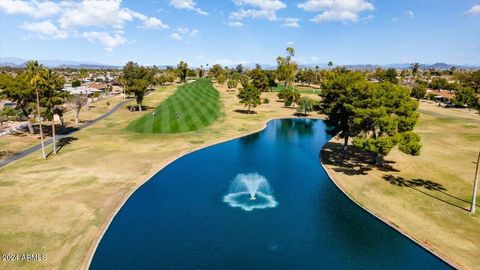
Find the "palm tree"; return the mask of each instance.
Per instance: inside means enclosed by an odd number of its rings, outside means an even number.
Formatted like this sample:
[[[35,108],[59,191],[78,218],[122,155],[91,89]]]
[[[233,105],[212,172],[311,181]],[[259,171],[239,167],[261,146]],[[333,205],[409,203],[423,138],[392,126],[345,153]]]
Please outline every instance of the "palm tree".
[[[123,100],[127,99],[126,98],[126,94],[125,89],[126,80],[123,74],[119,76],[118,81],[122,86],[123,88]]]
[[[58,95],[57,90],[61,88],[62,82],[60,79],[51,69],[45,68],[40,73],[42,80],[41,82],[45,92],[47,93],[45,102],[47,103],[47,108],[50,109],[49,113],[51,114],[52,136],[52,147],[54,156],[57,152],[56,145],[55,120],[55,110],[56,106],[63,102]]]
[[[333,65],[333,63],[334,62],[330,61],[328,63],[329,68],[331,69]]]
[[[38,118],[40,134],[41,141],[42,157],[44,159],[46,159],[45,149],[44,142],[42,126],[40,110],[39,98],[39,94],[38,87],[42,80],[42,78],[40,74],[40,71],[43,66],[44,65],[39,64],[38,61],[28,61],[27,64],[27,70],[28,78],[30,79],[30,83],[35,86],[36,100],[37,114]]]

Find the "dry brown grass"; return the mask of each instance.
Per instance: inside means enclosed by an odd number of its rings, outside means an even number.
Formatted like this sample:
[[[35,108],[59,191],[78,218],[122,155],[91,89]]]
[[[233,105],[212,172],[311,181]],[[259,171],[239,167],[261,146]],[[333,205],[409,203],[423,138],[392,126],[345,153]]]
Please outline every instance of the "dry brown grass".
[[[40,143],[40,136],[38,133],[38,126],[35,126],[36,134],[31,134],[27,132],[20,132],[10,135],[0,137],[0,159],[4,159],[11,155],[34,145]],[[83,108],[80,113],[80,123],[76,125],[73,111],[69,111],[65,113],[64,118],[66,128],[74,128],[81,124],[92,120],[104,113],[108,111],[117,104],[123,100],[123,97],[117,96],[93,103],[93,107],[91,109]],[[45,138],[50,138],[50,122],[44,122],[43,126],[45,133]],[[62,128],[57,120],[57,132],[61,132]]]
[[[365,156],[358,153],[350,155],[348,160],[340,162],[341,152],[340,141],[335,140],[325,146],[323,162],[336,183],[360,204],[388,221],[393,225],[451,261],[459,268],[480,269],[480,214],[472,215],[468,212],[471,200],[476,158],[480,149],[480,117],[473,111],[440,108],[433,104],[422,102],[420,108],[421,116],[416,130],[422,139],[423,148],[420,156],[412,157],[395,150],[386,158],[388,166],[380,170],[364,162]]]
[[[126,131],[126,127],[129,122],[139,117],[140,113],[121,109],[109,117],[92,126],[73,135],[77,139],[64,147],[57,156],[52,156],[45,160],[41,160],[39,151],[0,170],[0,253],[26,253],[47,254],[48,258],[45,262],[0,262],[0,269],[73,269],[84,268],[97,241],[115,212],[132,192],[152,175],[178,157],[193,150],[209,145],[260,130],[268,119],[279,117],[292,117],[295,111],[276,101],[276,93],[265,93],[261,95],[270,99],[270,104],[263,104],[256,109],[257,114],[246,115],[234,111],[242,109],[234,92],[227,92],[224,87],[218,87],[223,105],[223,116],[209,127],[193,132],[177,134],[139,134]],[[174,92],[175,87],[164,87],[146,98],[145,105],[156,106]],[[317,113],[311,117],[320,117]]]

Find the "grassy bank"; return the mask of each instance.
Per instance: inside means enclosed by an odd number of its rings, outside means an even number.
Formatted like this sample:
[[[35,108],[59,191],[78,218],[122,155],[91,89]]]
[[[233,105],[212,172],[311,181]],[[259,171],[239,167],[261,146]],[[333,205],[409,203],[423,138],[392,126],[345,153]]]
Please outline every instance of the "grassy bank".
[[[480,149],[480,117],[473,112],[441,108],[435,105],[422,102],[419,110],[420,118],[416,130],[422,139],[423,148],[420,156],[412,157],[395,150],[386,158],[388,164],[380,170],[363,162],[369,157],[358,152],[350,155],[348,159],[341,159],[341,141],[334,141],[326,145],[323,154],[323,162],[336,183],[359,203],[385,219],[391,221],[392,225],[411,235],[420,242],[453,261],[461,268],[476,269],[480,268],[480,247],[478,240],[480,233],[480,214],[472,215],[468,213],[471,199],[476,158]]]
[[[179,87],[178,91],[163,102],[159,106],[155,108],[151,114],[146,114],[130,124],[127,129],[134,132],[147,133],[176,133],[180,132],[193,131],[207,126],[214,122],[220,115],[220,111],[219,94],[208,79],[202,79]]]

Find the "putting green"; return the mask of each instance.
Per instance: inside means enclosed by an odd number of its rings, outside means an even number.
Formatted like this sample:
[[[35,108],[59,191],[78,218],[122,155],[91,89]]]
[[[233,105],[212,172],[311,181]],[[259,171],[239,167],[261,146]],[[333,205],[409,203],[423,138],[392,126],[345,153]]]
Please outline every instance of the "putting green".
[[[134,132],[145,133],[175,133],[193,131],[209,125],[219,117],[220,113],[219,93],[213,86],[210,80],[206,79],[201,79],[194,82],[180,86],[176,92],[166,100],[159,105],[154,111],[155,115],[151,112],[146,114],[129,124],[127,129]]]

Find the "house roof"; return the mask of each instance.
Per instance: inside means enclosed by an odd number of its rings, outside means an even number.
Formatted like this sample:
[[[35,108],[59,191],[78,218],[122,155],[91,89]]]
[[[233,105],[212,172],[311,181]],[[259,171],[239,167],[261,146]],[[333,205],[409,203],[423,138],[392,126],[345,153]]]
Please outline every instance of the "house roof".
[[[77,87],[66,87],[62,90],[68,92],[71,94],[90,94],[96,92],[101,92],[101,90],[87,86],[81,86]]]
[[[102,90],[106,88],[106,84],[93,82],[93,83],[88,84],[89,87],[97,89]]]
[[[448,99],[452,99],[454,96],[454,94],[449,91],[445,90],[441,90],[437,91],[437,90],[428,89],[427,92],[428,93],[434,94],[437,96],[435,97],[440,97]]]

